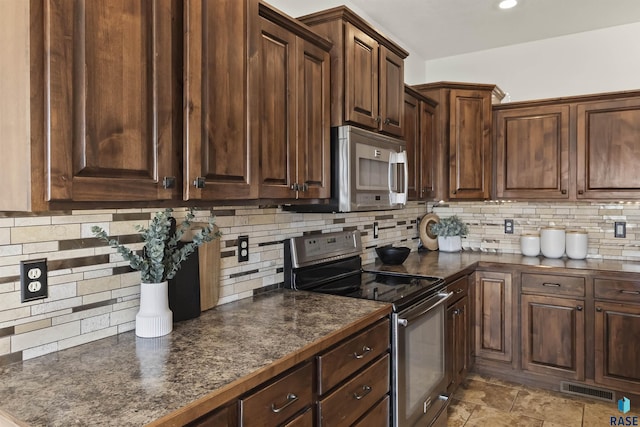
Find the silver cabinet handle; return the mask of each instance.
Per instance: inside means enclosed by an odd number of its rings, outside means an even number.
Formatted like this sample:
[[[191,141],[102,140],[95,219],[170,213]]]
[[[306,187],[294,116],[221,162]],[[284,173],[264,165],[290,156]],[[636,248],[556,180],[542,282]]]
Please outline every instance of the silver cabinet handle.
[[[620,290],[620,293],[624,294],[633,295],[640,295],[640,291],[634,291],[624,290]]]
[[[372,391],[372,388],[370,386],[366,385],[362,386],[362,394],[359,394],[356,392],[353,393],[353,397],[357,400],[361,400],[363,398]]]
[[[557,283],[543,283],[542,285],[546,287],[561,287],[561,285]]]
[[[295,402],[299,399],[296,395],[292,393],[288,393],[287,396],[286,401],[281,407],[277,408],[275,403],[272,403],[271,408],[272,412],[274,413],[278,413],[280,412]]]
[[[372,351],[372,348],[365,345],[362,349],[362,352],[363,353],[359,354],[355,352],[353,353],[353,357],[356,359],[360,359],[364,358],[366,354]]]

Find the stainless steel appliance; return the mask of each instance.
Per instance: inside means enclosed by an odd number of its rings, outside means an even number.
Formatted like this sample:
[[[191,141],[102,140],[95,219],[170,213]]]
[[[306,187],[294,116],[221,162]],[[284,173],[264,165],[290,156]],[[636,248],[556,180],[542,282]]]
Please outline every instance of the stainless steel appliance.
[[[288,205],[283,209],[301,212],[344,212],[401,209],[406,205],[408,193],[408,168],[405,142],[399,139],[351,126],[332,127],[331,140],[332,199],[312,204],[298,205]]]
[[[403,275],[363,271],[361,263],[362,245],[359,231],[307,235],[285,240],[285,286],[294,289],[343,295],[349,297],[377,300],[392,303],[391,335],[392,363],[391,382],[391,414],[390,425],[397,427],[432,426],[446,426],[446,414],[449,401],[446,393],[445,356],[445,301],[452,295],[445,292],[445,283],[441,278]]]

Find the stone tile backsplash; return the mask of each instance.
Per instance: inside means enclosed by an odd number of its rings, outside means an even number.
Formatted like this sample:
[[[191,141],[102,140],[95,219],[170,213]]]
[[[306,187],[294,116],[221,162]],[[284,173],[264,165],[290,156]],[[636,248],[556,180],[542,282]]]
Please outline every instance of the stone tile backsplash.
[[[156,209],[127,209],[57,212],[40,215],[0,213],[0,365],[31,358],[131,330],[139,304],[139,273],[131,270],[116,252],[93,237],[90,227],[97,224],[135,249],[142,247],[135,226],[147,224]],[[286,212],[277,207],[226,206],[213,208],[222,235],[221,239],[220,304],[247,297],[264,289],[281,286],[283,281],[283,239],[307,233],[358,229],[363,233],[364,252],[363,263],[375,260],[375,246],[391,243],[409,246],[415,251],[418,246],[417,219],[431,209],[442,217],[456,214],[469,224],[470,234],[463,241],[464,250],[519,253],[519,235],[549,224],[586,229],[589,235],[589,258],[640,260],[640,246],[636,239],[636,226],[640,221],[640,203],[597,203],[461,202],[436,205],[412,202],[405,210],[343,214],[305,214]],[[49,298],[42,300],[20,303],[19,261],[47,257],[49,273]],[[250,239],[250,257],[249,262],[237,263],[237,236],[247,234]],[[613,237],[614,221],[627,221],[627,237],[623,239]],[[514,235],[504,235],[504,221],[507,217],[515,220]],[[378,222],[380,231],[379,239],[372,238],[373,222]],[[198,217],[206,217],[208,211],[198,211]],[[184,215],[183,210],[176,210],[176,216]]]

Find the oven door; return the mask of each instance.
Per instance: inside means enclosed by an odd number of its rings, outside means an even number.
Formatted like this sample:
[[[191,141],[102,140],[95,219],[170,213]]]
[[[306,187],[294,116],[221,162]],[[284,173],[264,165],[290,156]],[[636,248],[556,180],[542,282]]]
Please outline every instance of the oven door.
[[[446,424],[446,412],[449,401],[446,392],[445,353],[446,329],[445,301],[453,294],[442,292],[397,314],[394,314],[393,331],[393,347],[394,357],[392,379],[395,390],[393,417],[393,425],[398,427],[435,426],[444,419]]]

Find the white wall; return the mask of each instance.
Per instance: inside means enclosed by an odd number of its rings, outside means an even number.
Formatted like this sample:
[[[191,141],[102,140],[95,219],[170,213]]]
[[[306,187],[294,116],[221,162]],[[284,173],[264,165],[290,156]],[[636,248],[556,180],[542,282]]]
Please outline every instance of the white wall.
[[[405,43],[397,37],[394,36],[392,32],[380,25],[368,15],[365,11],[351,3],[349,0],[317,0],[311,1],[289,0],[266,0],[269,4],[279,9],[292,17],[297,17],[338,6],[345,5],[359,15],[374,27],[409,52],[409,57],[405,59],[405,82],[412,85],[424,82],[424,58],[409,49]]]
[[[444,81],[455,81],[485,83],[496,83],[503,91],[508,92],[511,101],[515,101],[625,90],[640,89],[640,23],[625,25],[488,50],[433,60],[425,61],[425,82]]]

